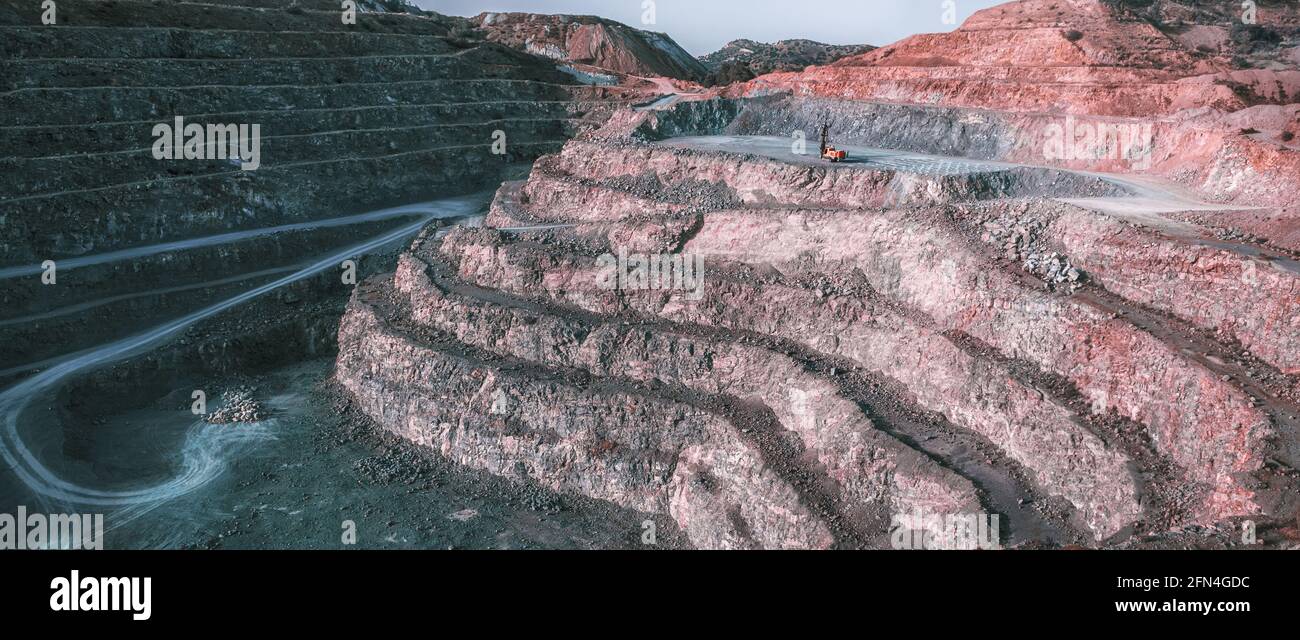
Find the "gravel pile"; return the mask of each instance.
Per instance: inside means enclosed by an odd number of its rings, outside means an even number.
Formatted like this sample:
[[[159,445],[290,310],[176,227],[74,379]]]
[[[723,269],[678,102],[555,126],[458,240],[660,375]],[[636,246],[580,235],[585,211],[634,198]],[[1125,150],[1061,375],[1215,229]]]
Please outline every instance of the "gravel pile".
[[[1010,212],[983,218],[981,240],[997,247],[1001,255],[1008,260],[1020,263],[1025,271],[1044,281],[1050,290],[1071,293],[1086,281],[1085,271],[1074,266],[1066,256],[1049,249],[1042,237],[1048,221],[1023,213]]]
[[[267,419],[270,415],[268,410],[254,398],[255,391],[250,387],[238,387],[223,392],[221,399],[221,407],[216,411],[209,414],[204,418],[207,423],[216,424],[254,423]]]
[[[1047,282],[1054,290],[1063,289],[1071,291],[1082,283],[1084,279],[1084,275],[1082,271],[1071,264],[1068,259],[1056,252],[1051,252],[1044,254],[1034,253],[1029,255],[1022,266],[1026,271],[1035,275]]]

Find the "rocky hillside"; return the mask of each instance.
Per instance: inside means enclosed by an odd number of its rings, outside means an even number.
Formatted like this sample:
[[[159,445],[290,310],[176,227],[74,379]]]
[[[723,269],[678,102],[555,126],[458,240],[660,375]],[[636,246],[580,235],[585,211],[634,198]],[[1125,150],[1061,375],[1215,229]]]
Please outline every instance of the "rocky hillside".
[[[1300,63],[1300,12],[1290,0],[1265,0],[1255,3],[1254,21],[1247,23],[1251,11],[1245,4],[1189,2],[1185,0],[1115,0],[1111,5],[1148,21],[1185,47],[1202,53],[1230,56],[1232,64],[1239,68],[1296,68]]]
[[[1261,104],[1284,104],[1300,93],[1300,74],[1290,52],[1300,37],[1294,18],[1300,13],[1293,4],[1264,7],[1262,16],[1277,16],[1266,25],[1228,27],[1214,22],[1192,26],[1180,21],[1153,22],[1161,16],[1153,7],[1140,14],[1105,0],[1081,0],[1067,4],[1048,0],[1020,0],[977,12],[955,32],[912,36],[895,44],[803,73],[779,74],[754,82],[754,89],[784,87],[821,95],[1019,111],[1059,112],[1117,116],[1161,115],[1204,106],[1230,111]],[[1257,37],[1275,44],[1257,50],[1262,55],[1271,51],[1276,63],[1268,69],[1243,70],[1232,46],[1215,47],[1206,45],[1212,32],[1245,42]],[[1206,37],[1204,41],[1188,34],[1194,31]]]
[[[876,48],[870,45],[830,45],[806,39],[785,40],[774,43],[763,43],[741,38],[728,43],[717,51],[699,58],[708,70],[717,73],[725,64],[742,64],[756,76],[774,72],[800,71],[809,66],[830,64],[842,58],[864,54]]]
[[[694,81],[702,79],[708,70],[666,34],[636,29],[617,22],[592,16],[549,15],[521,13],[483,13],[472,19],[473,24],[485,33],[488,39],[520,50],[554,59],[625,75],[651,77],[655,76]]]

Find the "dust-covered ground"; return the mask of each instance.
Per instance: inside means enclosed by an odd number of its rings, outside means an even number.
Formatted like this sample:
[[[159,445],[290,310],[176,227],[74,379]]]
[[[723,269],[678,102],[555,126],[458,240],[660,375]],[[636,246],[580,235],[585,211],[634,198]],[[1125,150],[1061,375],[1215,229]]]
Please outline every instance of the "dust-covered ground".
[[[375,428],[333,391],[328,381],[332,361],[317,360],[230,384],[247,389],[271,416],[261,423],[203,424],[198,429],[247,430],[250,437],[225,463],[225,470],[209,483],[109,532],[106,543],[109,548],[151,546],[193,549],[645,549],[681,548],[687,544],[669,519],[636,513],[583,497],[556,494],[538,486],[460,468],[423,449]],[[654,522],[653,545],[642,541],[648,539],[646,521]]]

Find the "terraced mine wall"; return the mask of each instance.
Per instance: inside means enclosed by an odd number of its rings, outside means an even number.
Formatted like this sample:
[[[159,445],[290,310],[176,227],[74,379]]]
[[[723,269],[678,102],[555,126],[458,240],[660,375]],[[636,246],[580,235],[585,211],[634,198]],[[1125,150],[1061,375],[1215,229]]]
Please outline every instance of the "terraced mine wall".
[[[670,513],[699,546],[819,547],[850,542],[885,544],[877,535],[885,529],[892,509],[962,510],[977,507],[975,487],[868,425],[871,421],[833,386],[803,372],[797,361],[765,350],[697,334],[659,333],[655,328],[627,329],[599,318],[573,319],[542,313],[525,303],[517,307],[483,303],[470,296],[446,292],[431,280],[425,262],[405,256],[394,281],[397,298],[386,298],[381,287],[358,295],[341,331],[340,377],[367,411],[376,412],[400,434],[431,446],[465,464],[508,475],[525,473],[558,490],[592,492],[592,485],[619,484],[596,495],[645,511]],[[443,360],[436,334],[453,336],[475,353],[476,389],[447,394],[438,379],[423,376],[430,362]],[[819,492],[827,492],[773,449],[803,450],[843,483],[861,509],[838,522],[838,506]],[[370,358],[359,339],[371,340],[377,331],[397,348],[424,353],[419,360]],[[573,380],[554,379],[542,388],[509,363],[521,361],[573,373]],[[666,422],[664,430],[609,420],[605,407],[614,391],[616,403],[635,407],[640,424]],[[575,395],[559,405],[544,399],[556,392]],[[815,420],[804,405],[807,401],[826,412]],[[507,398],[501,411],[484,402],[498,396]],[[654,433],[654,452],[644,451],[646,433]],[[682,437],[666,436],[701,421]],[[467,372],[449,372],[448,379],[464,378]],[[546,405],[531,405],[537,394]],[[432,392],[443,401],[428,403]],[[387,309],[389,322],[378,321]],[[798,434],[793,444],[784,434]]]
[[[378,235],[411,219],[352,224],[345,227],[279,233],[238,242],[191,249],[163,257],[82,267],[66,274],[77,282],[75,287],[46,286],[32,278],[10,281],[5,288],[8,314],[0,322],[0,358],[7,367],[51,360],[61,355],[97,345],[108,336],[127,335],[140,330],[142,321],[176,318],[259,285],[272,282],[310,264],[322,251],[339,250],[352,244],[358,236]],[[285,301],[280,313],[291,312],[295,305],[312,308],[320,301],[332,299],[336,304],[346,299],[347,291],[338,270],[329,270],[323,277],[309,281],[309,286],[275,293]],[[356,257],[358,269],[365,273],[392,269],[391,254],[388,260]],[[126,282],[138,290],[102,296],[89,295],[94,291],[109,292],[127,288]],[[293,350],[286,344],[280,351],[287,357]],[[326,320],[336,322],[338,318],[327,315]]]
[[[41,25],[41,3],[0,1],[0,144],[5,187],[0,198],[0,359],[0,384],[9,384],[80,353],[141,332],[288,275],[334,252],[411,223],[415,214],[334,225],[327,221],[387,207],[488,190],[628,101],[619,87],[582,87],[548,61],[484,41],[463,20],[430,14],[359,14],[355,25],[343,25],[337,1],[218,0],[204,3],[59,1],[56,25]],[[46,401],[57,410],[32,418],[32,428],[63,442],[65,455],[78,461],[112,416],[174,397],[178,388],[206,388],[336,352],[338,326],[351,286],[332,268],[206,319],[149,352],[70,378]],[[177,117],[190,126],[252,125],[258,127],[260,166],[248,171],[230,159],[160,159],[155,155],[156,125],[173,125]],[[358,279],[393,270],[397,245],[353,258]],[[56,285],[41,279],[45,260],[59,264]],[[203,238],[241,232],[247,237],[209,243]],[[266,234],[259,230],[294,224],[302,227]]]
[[[0,203],[0,273],[7,273],[0,288],[0,333],[6,365],[32,364],[139,328],[139,323],[178,316],[220,296],[273,280],[315,256],[412,218],[278,232],[221,244],[150,253],[114,262],[59,270],[57,286],[45,286],[38,268],[46,259],[62,266],[92,256],[220,234],[305,223],[487,189],[578,132],[595,126],[624,99],[618,89],[577,86],[551,62],[484,41],[464,20],[431,14],[359,14],[355,25],[342,24],[338,3],[315,0],[293,4],[240,0],[199,3],[69,1],[58,3],[56,24],[43,26],[39,4],[0,1],[0,109],[6,113],[0,169],[8,179]],[[260,167],[245,171],[237,159],[162,159],[155,157],[156,125],[173,125],[177,117],[190,126],[256,125],[260,132]],[[344,295],[328,287],[308,287],[304,296],[333,296],[335,306],[325,312],[333,324]]]
[[[198,5],[125,1],[111,4],[73,1],[59,4],[59,25],[44,28],[24,3],[7,3],[0,20],[4,33],[5,79],[0,106],[10,117],[5,133],[14,152],[2,163],[14,186],[0,206],[7,232],[0,250],[0,264],[36,261],[218,231],[349,213],[490,187],[503,166],[554,150],[577,129],[583,113],[582,99],[600,91],[575,86],[551,64],[498,45],[450,36],[450,19],[362,14],[355,29],[340,24],[338,8],[327,2],[308,3],[297,13],[236,3]],[[240,123],[261,126],[261,167],[245,172],[227,160],[161,160],[153,158],[154,125],[171,124],[178,116],[188,125]],[[491,151],[497,130],[505,134],[504,154]]]
[[[619,114],[606,128],[538,161],[527,181],[502,186],[487,219],[490,227],[559,222],[567,228],[519,234],[467,229],[413,246],[394,276],[374,279],[352,299],[340,332],[339,381],[379,424],[474,466],[672,516],[697,546],[882,546],[890,515],[913,509],[1001,514],[1008,541],[1047,540],[1108,546],[1190,525],[1290,516],[1296,509],[1300,408],[1291,357],[1296,274],[1265,255],[1151,228],[1054,198],[1122,200],[1135,192],[1089,175],[1051,169],[987,166],[945,173],[924,162],[886,166],[834,165],[678,145],[671,135],[781,135],[757,125],[768,113],[721,101],[681,105],[668,112]],[[611,410],[588,393],[608,388],[701,409],[715,429],[700,440],[657,441],[653,455],[642,448],[649,434],[573,422]],[[602,285],[609,256],[630,253],[702,259],[705,275],[697,287],[620,288]],[[760,455],[737,469],[697,456],[697,443],[731,443],[728,432]],[[555,397],[565,416],[510,410],[517,396],[539,406],[538,395]],[[999,137],[993,123],[954,134],[953,143],[981,144]],[[402,356],[386,359],[365,348],[377,332]],[[713,496],[708,510],[673,502],[701,490]],[[448,358],[463,368],[430,374],[427,363]],[[598,487],[644,481],[635,491]],[[896,146],[922,145],[919,137],[893,139]],[[651,424],[672,415],[656,404]],[[646,460],[677,460],[650,472]]]

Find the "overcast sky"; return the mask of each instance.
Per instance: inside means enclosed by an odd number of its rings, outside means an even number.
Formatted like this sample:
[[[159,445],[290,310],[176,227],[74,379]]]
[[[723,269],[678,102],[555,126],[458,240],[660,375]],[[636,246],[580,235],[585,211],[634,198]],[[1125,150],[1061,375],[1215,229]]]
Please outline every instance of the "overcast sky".
[[[833,44],[890,44],[910,34],[953,30],[956,24],[944,24],[945,0],[655,0],[656,24],[642,25],[642,0],[412,0],[421,7],[449,15],[473,16],[485,11],[519,11],[526,12],[599,15],[640,28],[667,33],[692,54],[699,55],[713,52],[729,41],[742,38],[766,42],[795,38],[805,38]],[[1004,0],[952,0],[956,8],[957,25],[979,9],[1001,4]]]

